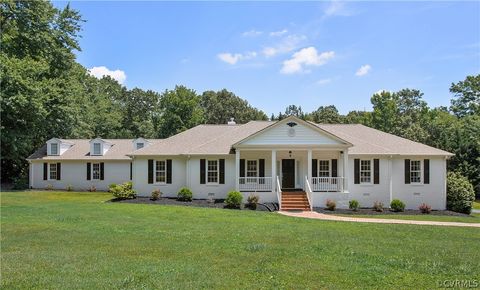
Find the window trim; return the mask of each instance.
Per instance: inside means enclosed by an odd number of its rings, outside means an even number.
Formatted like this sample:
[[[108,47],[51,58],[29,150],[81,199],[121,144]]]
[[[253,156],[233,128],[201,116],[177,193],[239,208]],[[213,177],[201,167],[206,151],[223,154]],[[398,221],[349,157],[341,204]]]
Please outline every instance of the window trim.
[[[362,185],[372,185],[373,183],[373,159],[359,159],[359,184]],[[369,161],[370,163],[370,169],[369,171],[370,175],[370,181],[368,182],[362,182],[362,161]]]
[[[100,162],[93,163],[92,161],[91,166],[91,180],[93,181],[97,181],[101,180],[101,167]],[[97,164],[98,166],[98,178],[94,178],[94,165]]]
[[[55,155],[55,156],[59,155],[59,144],[57,143],[51,143],[50,146],[50,155]],[[56,151],[58,152],[54,153],[53,154],[52,146],[55,145],[56,147]]]
[[[48,163],[48,180],[50,181],[57,180],[58,176],[58,167],[57,163]],[[55,167],[55,179],[51,178],[51,165],[54,165]]]
[[[92,154],[96,156],[98,156],[102,155],[102,144],[99,142],[94,142],[93,145],[92,150]],[[96,152],[95,154],[95,145],[97,145],[97,143],[99,147],[99,151],[98,155]]]
[[[424,169],[423,160],[421,159],[411,159],[410,162],[409,166],[410,170],[410,174],[409,178],[410,180],[410,184],[415,185],[422,185],[424,180],[423,177],[423,167]],[[420,181],[418,182],[413,182],[412,179],[412,172],[419,172]],[[412,162],[414,161],[418,161],[420,166],[419,170],[412,171]]]
[[[327,178],[332,177],[332,172],[331,159],[318,159],[317,162],[317,177],[322,177],[324,178],[329,177]],[[329,173],[328,176],[320,176],[320,161],[327,161],[328,163],[328,169]]]
[[[167,184],[167,160],[165,159],[154,159],[154,172],[153,170],[154,176],[154,182],[152,183],[159,185],[163,185]],[[157,162],[164,162],[164,170],[163,170],[165,174],[164,177],[165,177],[165,181],[161,182],[162,181],[157,181]],[[160,171],[162,171],[161,169]]]
[[[206,159],[206,168],[205,172],[206,176],[205,181],[206,181],[205,184],[208,185],[219,185],[220,179],[220,170],[219,166],[220,164],[219,159]],[[209,167],[208,165],[209,161],[215,161],[217,165],[217,175],[216,177],[217,181],[215,182],[209,182],[208,180],[209,170],[210,172]]]

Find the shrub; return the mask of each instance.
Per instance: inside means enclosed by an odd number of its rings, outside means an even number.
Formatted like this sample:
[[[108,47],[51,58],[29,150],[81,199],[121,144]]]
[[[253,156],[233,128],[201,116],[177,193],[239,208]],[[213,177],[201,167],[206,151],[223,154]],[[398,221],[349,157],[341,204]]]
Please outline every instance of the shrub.
[[[93,185],[89,187],[91,188],[88,189],[89,192],[96,192],[97,190],[95,186]]]
[[[472,185],[467,178],[458,173],[453,172],[449,172],[447,176],[447,209],[457,212],[463,213],[470,214],[475,196],[474,190]]]
[[[391,202],[390,206],[393,211],[396,212],[403,212],[405,208],[405,203],[398,199],[393,199]]]
[[[350,200],[349,203],[349,208],[353,210],[353,211],[357,211],[359,207],[359,202],[356,200]]]
[[[51,184],[47,184],[45,188],[47,190],[53,190],[53,185]]]
[[[73,191],[73,187],[70,183],[68,186],[67,184],[66,191]]]
[[[252,194],[248,196],[247,201],[248,207],[253,210],[255,210],[257,208],[257,204],[259,201],[259,196],[254,194]]]
[[[243,195],[240,192],[236,191],[230,191],[228,194],[226,199],[225,202],[228,208],[240,208],[243,199]]]
[[[383,203],[379,201],[375,201],[373,205],[373,209],[378,212],[383,212],[384,206],[384,204]]]
[[[193,193],[192,192],[189,188],[185,187],[182,187],[177,194],[177,199],[181,201],[192,201],[193,197]]]
[[[431,206],[427,205],[429,204],[423,203],[419,206],[419,210],[424,214],[429,214],[431,211]]]
[[[334,211],[336,208],[336,202],[332,200],[328,199],[327,198],[326,204],[326,208],[331,211]]]
[[[151,200],[155,200],[154,201],[159,199],[159,198],[162,194],[162,192],[158,189],[156,189],[152,191],[151,194]]]
[[[22,190],[27,189],[29,185],[29,181],[27,177],[21,176],[23,177],[20,177],[14,178],[13,183],[12,189],[17,190]]]
[[[136,192],[133,188],[133,183],[131,182],[126,182],[122,184],[113,185],[115,186],[110,185],[109,190],[113,195],[115,197],[119,199],[132,199],[136,198]]]

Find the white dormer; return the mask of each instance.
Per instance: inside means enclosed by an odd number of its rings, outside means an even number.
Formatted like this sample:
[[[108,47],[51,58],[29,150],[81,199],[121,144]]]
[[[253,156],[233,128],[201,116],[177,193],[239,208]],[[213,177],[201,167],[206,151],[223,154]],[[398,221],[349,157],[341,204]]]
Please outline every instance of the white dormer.
[[[52,156],[59,156],[61,155],[70,148],[73,144],[73,143],[60,139],[56,138],[52,138],[46,142],[47,146],[47,155]]]
[[[133,140],[133,151],[138,150],[145,147],[149,145],[150,143],[149,141],[141,137],[138,138]]]
[[[90,141],[90,155],[95,156],[100,156],[105,155],[105,153],[109,150],[112,145],[112,144],[100,138],[95,138]]]

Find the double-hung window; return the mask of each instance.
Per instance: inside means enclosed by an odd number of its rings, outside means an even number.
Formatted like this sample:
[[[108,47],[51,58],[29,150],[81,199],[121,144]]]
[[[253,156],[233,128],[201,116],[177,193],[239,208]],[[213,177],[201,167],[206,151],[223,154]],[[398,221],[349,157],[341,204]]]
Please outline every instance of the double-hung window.
[[[92,179],[95,180],[100,180],[100,163],[93,163],[92,166]]]
[[[410,182],[413,183],[421,183],[421,160],[411,160],[410,163]]]
[[[94,143],[93,146],[93,154],[96,155],[101,155],[101,144],[99,143]]]
[[[371,175],[371,160],[360,160],[360,183],[371,183],[372,180]]]
[[[318,163],[318,177],[330,177],[330,160],[319,160]]]
[[[258,175],[258,173],[257,160],[247,160],[246,172],[247,182],[250,183],[256,183],[256,178]]]
[[[52,180],[56,180],[57,178],[57,163],[50,163],[49,166],[49,179]]]
[[[50,146],[51,151],[50,149],[51,156],[52,155],[58,155],[58,143],[52,143]]]
[[[167,173],[166,172],[166,161],[164,160],[157,160],[155,163],[155,182],[158,183],[166,183],[166,177]]]
[[[210,183],[215,184],[219,182],[219,167],[218,165],[219,161],[217,160],[208,160],[207,163],[207,183]]]

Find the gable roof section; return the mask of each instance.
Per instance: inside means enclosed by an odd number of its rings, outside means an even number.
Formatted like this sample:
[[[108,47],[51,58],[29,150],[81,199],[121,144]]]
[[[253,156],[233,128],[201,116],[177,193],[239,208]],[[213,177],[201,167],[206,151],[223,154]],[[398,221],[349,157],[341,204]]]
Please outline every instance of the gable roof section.
[[[103,139],[106,143],[112,144],[111,148],[103,155],[90,155],[90,143],[91,139],[61,139],[72,144],[74,144],[60,156],[47,156],[47,145],[45,144],[26,159],[29,160],[130,160],[131,158],[126,155],[133,151],[132,144],[132,139]],[[163,139],[150,139],[151,142],[156,143],[161,142]]]
[[[311,123],[344,139],[355,145],[348,150],[349,154],[394,155],[417,155],[440,156],[452,156],[455,154],[413,141],[369,127],[359,124],[319,124]]]
[[[329,145],[337,145],[349,147],[353,145],[349,142],[341,138],[336,135],[317,126],[313,123],[305,121],[297,117],[293,116],[290,116],[280,121],[273,122],[268,126],[260,130],[233,144],[234,147],[244,145],[255,138],[263,134],[266,134],[267,132],[287,123],[291,122],[295,122],[302,127],[302,125],[314,131],[319,134],[318,137],[329,139],[331,139],[327,141],[333,141],[334,143]],[[307,145],[312,145],[310,142],[306,142]],[[264,145],[275,145],[273,144],[268,144],[268,142]],[[291,145],[299,145],[295,143]],[[326,143],[321,145],[327,145]],[[279,145],[284,145],[283,143]]]

